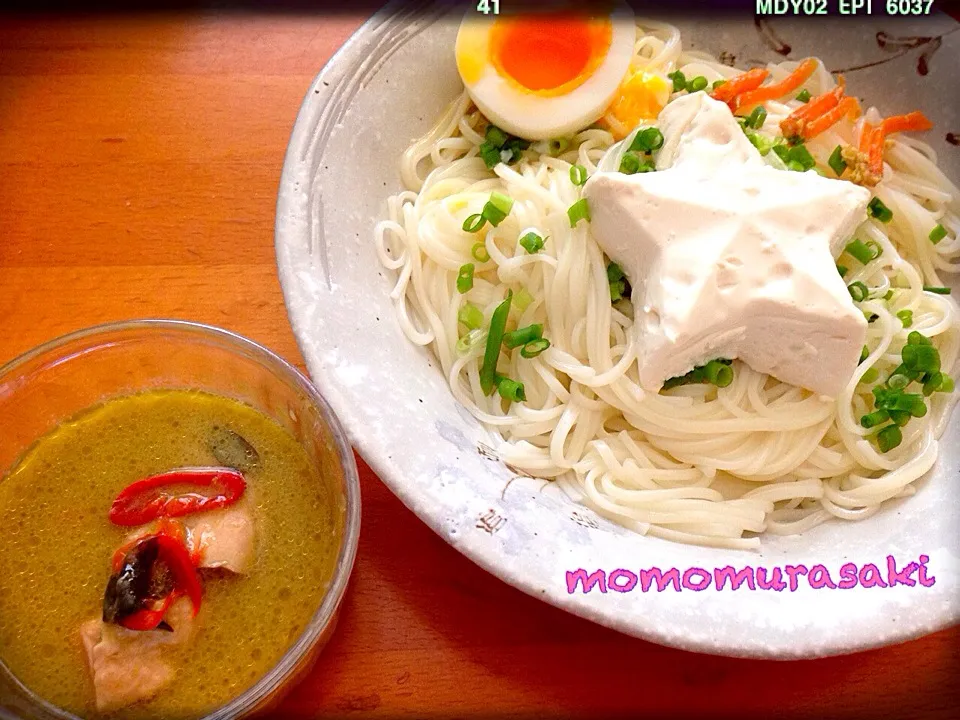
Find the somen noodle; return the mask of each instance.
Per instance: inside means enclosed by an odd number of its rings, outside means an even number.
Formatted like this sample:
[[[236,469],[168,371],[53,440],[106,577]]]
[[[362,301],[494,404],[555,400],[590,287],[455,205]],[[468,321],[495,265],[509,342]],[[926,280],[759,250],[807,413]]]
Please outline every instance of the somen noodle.
[[[871,376],[887,377],[901,362],[900,353],[910,331],[921,331],[939,351],[945,373],[955,365],[960,345],[960,313],[952,297],[923,291],[923,287],[944,285],[941,275],[960,269],[960,208],[958,190],[938,168],[932,148],[903,134],[894,135],[885,155],[886,173],[872,192],[894,213],[889,224],[868,218],[854,237],[883,251],[864,265],[856,263],[843,281],[864,283],[870,294],[856,305],[873,319],[867,329],[868,354],[837,399],[828,399],[734,363],[735,379],[728,387],[690,384],[655,395],[639,387],[632,336],[633,313],[628,300],[611,303],[605,256],[583,221],[571,229],[566,210],[581,196],[569,173],[575,163],[592,174],[619,130],[612,116],[562,142],[535,142],[519,164],[489,169],[478,155],[487,122],[464,92],[431,131],[405,151],[400,167],[406,191],[388,199],[388,218],[376,227],[376,247],[382,264],[397,272],[392,297],[402,329],[411,342],[433,349],[457,400],[502,440],[497,450],[504,461],[533,475],[554,479],[575,499],[635,531],[680,541],[739,548],[757,547],[759,533],[799,534],[833,517],[849,520],[870,517],[888,500],[913,494],[913,483],[933,466],[954,395],[935,392],[928,400],[931,411],[904,426],[902,444],[886,453],[879,451],[859,419],[872,410]],[[489,319],[507,290],[513,290],[518,327],[540,322],[551,346],[532,359],[513,352],[508,374],[525,385],[526,402],[508,403],[483,393],[479,375]],[[639,23],[633,65],[663,74],[676,70],[714,82],[740,73],[705,53],[684,51],[678,30],[666,23]],[[488,225],[475,235],[463,232],[463,220],[481,209],[494,190],[514,198],[512,213],[496,228]],[[822,168],[837,144],[857,144],[858,124],[844,119],[806,145]],[[487,324],[466,332],[457,318],[466,300],[455,285],[462,264],[475,264],[473,287],[466,299],[482,311]],[[766,102],[769,127],[776,127],[801,101]],[[828,91],[836,82],[821,66],[806,85],[814,95]],[[531,255],[517,241],[531,230],[548,239],[543,249]],[[798,63],[769,65],[772,80],[785,78]],[[947,235],[936,244],[927,237],[939,223]],[[879,122],[879,113],[871,108],[859,122]],[[897,313],[912,312],[909,329]]]

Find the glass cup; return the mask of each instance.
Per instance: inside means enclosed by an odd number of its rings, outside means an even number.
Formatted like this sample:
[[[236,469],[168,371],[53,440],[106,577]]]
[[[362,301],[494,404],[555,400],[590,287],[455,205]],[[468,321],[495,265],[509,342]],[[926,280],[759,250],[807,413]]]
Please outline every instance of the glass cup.
[[[110,398],[155,389],[196,389],[242,401],[273,418],[298,440],[315,466],[335,504],[333,516],[340,525],[340,545],[336,566],[322,601],[311,621],[274,668],[239,696],[205,716],[208,720],[241,717],[270,708],[312,667],[334,629],[339,608],[355,558],[360,522],[360,495],[358,474],[353,452],[340,425],[326,401],[296,368],[260,345],[225,330],[189,322],[165,320],[140,320],[97,326],[50,341],[0,367],[0,481],[32,443],[66,419]],[[25,718],[36,720],[75,718],[27,690],[0,662],[0,718]]]

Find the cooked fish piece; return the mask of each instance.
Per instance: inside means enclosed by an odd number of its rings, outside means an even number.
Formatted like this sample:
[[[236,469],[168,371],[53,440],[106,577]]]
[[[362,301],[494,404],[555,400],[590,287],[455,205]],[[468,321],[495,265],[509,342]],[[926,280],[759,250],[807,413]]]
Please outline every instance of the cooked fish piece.
[[[198,513],[173,520],[164,520],[168,528],[175,528],[178,533],[182,530],[187,549],[195,559],[198,568],[220,568],[239,574],[246,572],[253,561],[255,554],[255,524],[248,500],[244,499],[235,505],[224,509]],[[139,538],[158,532],[161,528],[161,522],[153,522],[138,529],[126,538],[125,544],[129,544]]]
[[[187,545],[192,555],[196,554],[200,557],[199,568],[221,568],[237,573],[245,573],[253,562],[255,551],[255,531],[253,517],[245,502],[228,508],[197,514],[183,519],[187,530]]]
[[[80,632],[94,686],[97,709],[102,712],[109,712],[152,697],[171,683],[176,674],[165,656],[170,648],[190,641],[194,633],[195,625],[191,603],[187,598],[179,598],[170,607],[163,619],[173,630],[132,631],[114,624],[105,623],[99,617],[81,625]]]

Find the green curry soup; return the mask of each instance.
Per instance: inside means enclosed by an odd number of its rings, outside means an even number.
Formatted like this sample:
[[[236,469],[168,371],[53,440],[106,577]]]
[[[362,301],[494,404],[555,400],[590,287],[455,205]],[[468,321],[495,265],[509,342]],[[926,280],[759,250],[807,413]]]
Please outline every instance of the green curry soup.
[[[156,696],[113,712],[118,716],[138,718],[198,716],[238,695],[273,667],[314,615],[333,573],[340,533],[326,488],[295,438],[270,418],[239,402],[194,391],[155,391],[111,400],[65,423],[38,441],[0,482],[0,659],[21,682],[44,699],[78,715],[98,717],[93,684],[79,630],[84,622],[100,617],[113,554],[135,528],[115,526],[107,516],[118,492],[136,480],[179,467],[220,465],[210,447],[210,433],[226,427],[246,440],[260,456],[257,466],[246,473],[245,502],[249,503],[255,529],[255,559],[244,574],[220,572],[204,575],[202,605],[196,619],[196,633],[190,642],[172,649],[168,657],[176,672],[173,681]]]

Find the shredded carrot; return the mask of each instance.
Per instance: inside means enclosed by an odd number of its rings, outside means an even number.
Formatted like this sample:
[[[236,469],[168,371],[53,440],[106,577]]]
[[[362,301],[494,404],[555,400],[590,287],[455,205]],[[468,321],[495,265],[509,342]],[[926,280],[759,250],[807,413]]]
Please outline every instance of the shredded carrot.
[[[767,86],[761,86],[749,91],[741,91],[735,99],[735,111],[748,110],[761,103],[780,98],[796,90],[813,75],[819,65],[818,61],[812,58],[807,58],[801,62],[793,72],[781,81]]]
[[[816,118],[807,121],[801,131],[801,136],[807,140],[814,138],[831,127],[845,116],[851,120],[857,119],[861,112],[859,101],[855,98],[847,96],[842,99],[834,108]]]
[[[925,131],[932,128],[934,124],[921,112],[916,111],[903,115],[894,116],[884,119],[878,127],[874,128],[868,124],[864,124],[864,130],[861,136],[860,149],[868,154],[868,169],[878,180],[882,177],[883,169],[883,158],[884,142],[888,134],[896,132],[909,131]]]
[[[830,111],[838,105],[844,93],[843,84],[839,85],[833,89],[812,99],[795,110],[779,124],[785,137],[790,138],[801,136],[806,124],[816,118],[821,116]]]
[[[923,131],[930,130],[933,126],[932,122],[921,112],[916,111],[903,115],[894,116],[884,119],[881,124],[881,132],[885,136],[895,132],[912,131]]]
[[[874,129],[873,125],[865,120],[861,128],[861,130],[859,141],[859,150],[866,153],[869,149],[871,135]]]
[[[730,104],[736,96],[744,92],[755,90],[764,82],[769,75],[769,71],[761,68],[754,68],[732,78],[715,89],[709,94],[715,99]]]
[[[864,178],[867,184],[874,184],[882,178],[883,170],[883,142],[884,138],[881,126],[875,127],[869,123],[865,122],[861,130],[859,149],[867,158],[867,166]]]

